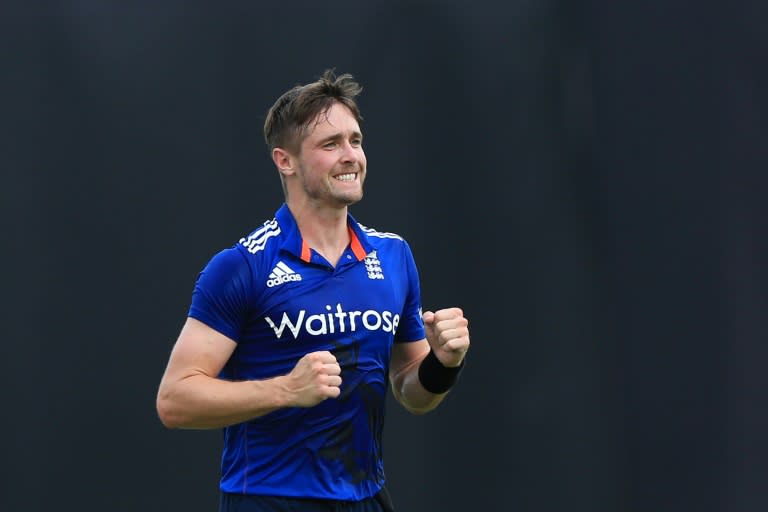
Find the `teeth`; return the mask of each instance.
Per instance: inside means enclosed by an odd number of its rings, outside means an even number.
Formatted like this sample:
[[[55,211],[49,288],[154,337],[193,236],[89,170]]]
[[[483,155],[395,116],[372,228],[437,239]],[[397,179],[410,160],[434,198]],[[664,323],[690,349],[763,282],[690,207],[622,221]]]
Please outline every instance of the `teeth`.
[[[352,181],[356,178],[356,174],[354,173],[351,173],[347,174],[339,175],[335,177],[337,180],[344,181]]]

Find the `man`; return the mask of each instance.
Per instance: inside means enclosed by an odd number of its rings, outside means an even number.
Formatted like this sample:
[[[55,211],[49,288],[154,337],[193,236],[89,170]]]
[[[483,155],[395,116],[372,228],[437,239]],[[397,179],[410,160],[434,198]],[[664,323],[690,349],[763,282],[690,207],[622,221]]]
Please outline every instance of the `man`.
[[[157,409],[163,424],[170,428],[224,428],[220,511],[331,511],[380,512],[392,509],[384,487],[381,439],[388,376],[394,396],[408,410],[419,415],[438,406],[457,379],[470,344],[467,319],[457,307],[421,314],[419,280],[410,248],[401,237],[362,226],[348,213],[348,207],[361,199],[367,170],[360,126],[361,116],[355,99],[362,89],[351,77],[327,71],[316,82],[295,87],[283,94],[269,110],[263,131],[282,182],[286,200],[274,217],[235,245],[215,255],[198,277],[186,322],[173,349],[158,391]]]

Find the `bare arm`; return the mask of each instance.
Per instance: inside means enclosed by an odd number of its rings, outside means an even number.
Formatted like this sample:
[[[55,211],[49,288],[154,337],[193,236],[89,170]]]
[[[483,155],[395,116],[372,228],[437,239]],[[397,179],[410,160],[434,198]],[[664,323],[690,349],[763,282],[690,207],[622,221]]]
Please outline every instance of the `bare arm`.
[[[459,367],[463,361],[470,344],[467,320],[460,309],[452,308],[435,312],[424,312],[424,320],[428,338],[419,341],[408,343],[397,343],[393,345],[390,366],[390,379],[393,395],[408,411],[417,414],[423,414],[436,408],[448,393],[436,394],[426,390],[419,379],[419,366],[431,349],[442,365],[449,368]]]
[[[340,369],[333,355],[328,352],[316,352],[305,355],[289,374],[263,380],[239,381],[225,381],[217,377],[237,345],[234,341],[206,325],[192,318],[188,318],[173,349],[166,369],[160,384],[157,397],[157,410],[162,423],[170,428],[210,429],[222,427],[246,421],[267,414],[281,407],[310,407],[327,398],[339,396]]]
[[[405,409],[414,414],[424,414],[435,408],[443,399],[446,394],[434,394],[425,390],[418,379],[418,366],[429,351],[428,341],[424,339],[416,342],[404,343],[397,343],[393,344],[390,366],[390,379],[392,391],[395,398]]]

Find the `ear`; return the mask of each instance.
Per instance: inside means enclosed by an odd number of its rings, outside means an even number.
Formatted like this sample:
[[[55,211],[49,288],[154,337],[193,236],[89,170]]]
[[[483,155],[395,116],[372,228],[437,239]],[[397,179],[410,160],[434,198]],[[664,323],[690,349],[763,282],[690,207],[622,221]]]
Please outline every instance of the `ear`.
[[[272,150],[272,159],[281,175],[288,176],[295,173],[294,166],[294,157],[285,149],[277,147]]]

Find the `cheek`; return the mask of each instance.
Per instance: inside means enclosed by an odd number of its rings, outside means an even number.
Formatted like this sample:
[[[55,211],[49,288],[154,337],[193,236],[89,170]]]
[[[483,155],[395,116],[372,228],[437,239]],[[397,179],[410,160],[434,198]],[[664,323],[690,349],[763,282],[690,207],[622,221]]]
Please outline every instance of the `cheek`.
[[[328,163],[327,159],[321,156],[317,156],[306,160],[306,164],[307,174],[314,176],[319,176],[325,173],[332,165]]]

